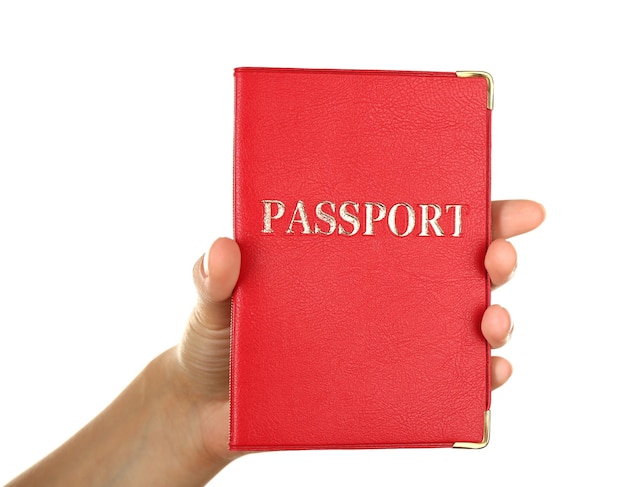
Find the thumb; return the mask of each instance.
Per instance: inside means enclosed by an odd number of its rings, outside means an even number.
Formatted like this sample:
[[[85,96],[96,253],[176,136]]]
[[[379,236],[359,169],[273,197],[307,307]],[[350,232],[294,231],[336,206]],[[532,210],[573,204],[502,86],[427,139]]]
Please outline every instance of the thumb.
[[[193,270],[193,276],[198,296],[198,301],[190,317],[182,340],[178,349],[179,360],[186,373],[199,392],[221,398],[228,396],[231,296],[239,275],[241,257],[239,247],[232,239],[220,238],[214,242],[207,254],[197,261]]]

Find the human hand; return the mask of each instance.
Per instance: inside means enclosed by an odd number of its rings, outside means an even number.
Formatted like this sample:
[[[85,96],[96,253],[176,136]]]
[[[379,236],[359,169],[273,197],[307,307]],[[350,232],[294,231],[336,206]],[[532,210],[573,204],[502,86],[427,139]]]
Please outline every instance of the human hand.
[[[240,265],[240,253],[237,244],[229,239],[221,238],[214,243],[207,255],[196,263],[194,270],[194,279],[199,296],[198,303],[191,316],[183,340],[178,349],[178,358],[189,379],[194,394],[206,401],[206,410],[201,415],[201,428],[197,431],[201,434],[205,452],[226,462],[242,454],[228,450],[228,384],[230,329],[230,298],[238,277]],[[540,225],[546,213],[540,204],[526,200],[492,201],[492,242],[485,256],[485,265],[494,289],[506,283],[512,276],[517,264],[517,257],[514,246],[505,239],[530,231]],[[492,305],[484,313],[481,326],[483,334],[494,350],[502,346],[509,340],[513,325],[509,314],[506,309],[498,305]],[[511,363],[501,357],[492,357],[492,388],[496,389],[507,381],[512,371]]]
[[[221,238],[214,243],[208,253],[194,265],[193,275],[199,299],[190,317],[182,341],[152,361],[122,393],[97,417],[62,446],[11,482],[10,486],[105,485],[161,485],[202,486],[231,461],[243,453],[228,450],[229,422],[229,364],[231,296],[239,275],[241,259],[239,247],[233,240]],[[537,203],[525,200],[492,202],[492,228],[493,240],[486,253],[485,264],[494,289],[506,283],[515,269],[517,260],[515,249],[506,239],[529,231],[541,224],[545,215],[543,207]],[[499,305],[492,305],[484,313],[481,326],[483,335],[494,350],[505,344],[512,330],[512,321],[507,311]],[[502,357],[493,357],[491,362],[492,388],[496,388],[507,382],[512,370],[510,363]]]

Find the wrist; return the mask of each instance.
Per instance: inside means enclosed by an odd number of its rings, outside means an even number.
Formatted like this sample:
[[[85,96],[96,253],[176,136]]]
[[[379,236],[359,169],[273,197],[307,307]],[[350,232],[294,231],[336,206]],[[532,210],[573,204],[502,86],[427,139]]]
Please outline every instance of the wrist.
[[[205,483],[241,454],[228,450],[228,397],[215,397],[198,390],[180,365],[178,359],[176,349],[172,348],[155,358],[142,372],[151,403],[144,406],[151,411],[150,417],[155,429],[161,432],[159,442],[167,446],[167,455],[171,456],[172,464],[179,467],[181,474]]]
[[[212,402],[194,395],[171,350],[153,360],[113,402],[87,425],[56,450],[11,482],[11,486],[47,487],[73,485],[105,486],[114,482],[118,486],[151,485],[176,485],[188,487],[203,486],[232,460],[220,446],[226,442],[207,442],[204,435],[210,425],[228,424],[227,418],[204,417],[212,407]],[[217,445],[216,449],[206,448],[211,444]]]

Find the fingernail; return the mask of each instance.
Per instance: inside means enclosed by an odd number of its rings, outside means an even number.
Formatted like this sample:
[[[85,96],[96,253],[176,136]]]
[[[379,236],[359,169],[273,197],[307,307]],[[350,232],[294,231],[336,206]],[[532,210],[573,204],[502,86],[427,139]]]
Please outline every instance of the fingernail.
[[[516,262],[513,269],[508,277],[507,281],[512,280],[515,275],[517,268],[517,262]]]
[[[207,250],[203,256],[202,268],[204,277],[208,277],[209,275],[209,253]]]
[[[512,336],[514,329],[514,323],[511,319],[511,324],[508,332],[506,338],[506,342],[507,344],[510,340]]]

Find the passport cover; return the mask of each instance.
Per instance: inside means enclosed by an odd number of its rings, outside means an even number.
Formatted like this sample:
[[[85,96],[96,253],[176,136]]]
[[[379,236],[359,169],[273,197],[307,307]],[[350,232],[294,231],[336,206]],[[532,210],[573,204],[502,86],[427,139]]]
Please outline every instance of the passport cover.
[[[242,68],[235,69],[234,234],[242,253],[241,274],[232,298],[230,402],[230,448],[236,450],[431,447],[484,447],[489,438],[490,350],[480,330],[482,314],[490,302],[490,285],[483,261],[490,238],[490,147],[492,92],[491,76],[481,72],[438,73],[397,71]]]

